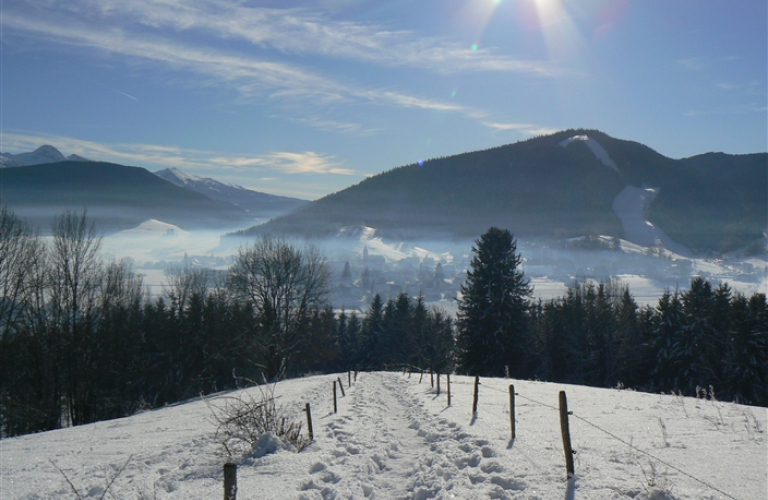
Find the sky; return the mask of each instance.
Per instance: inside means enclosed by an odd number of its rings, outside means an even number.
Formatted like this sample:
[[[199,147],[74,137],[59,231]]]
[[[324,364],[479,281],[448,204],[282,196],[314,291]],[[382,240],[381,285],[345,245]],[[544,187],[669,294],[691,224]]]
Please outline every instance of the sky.
[[[390,169],[427,159],[494,147],[569,128],[598,129],[614,137],[642,143],[673,159],[714,151],[737,154],[768,151],[768,10],[765,0],[393,0],[0,0],[0,152],[21,153],[49,143],[65,153],[155,170],[171,167],[260,191],[314,200]]]

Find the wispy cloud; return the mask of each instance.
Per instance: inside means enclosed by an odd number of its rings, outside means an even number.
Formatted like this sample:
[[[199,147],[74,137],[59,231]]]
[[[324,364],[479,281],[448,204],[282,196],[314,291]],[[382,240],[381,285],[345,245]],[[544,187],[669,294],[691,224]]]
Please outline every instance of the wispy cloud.
[[[336,131],[361,136],[369,136],[380,131],[380,129],[365,127],[361,124],[341,121],[310,115],[295,116],[287,114],[282,115],[273,115],[272,118],[278,118],[293,122],[302,124],[319,130],[330,131]]]
[[[143,33],[139,36],[130,35],[123,28],[104,28],[97,24],[70,19],[66,23],[60,20],[35,18],[25,14],[11,11],[4,14],[2,21],[5,26],[24,35],[48,40],[61,45],[84,47],[141,61],[149,61],[160,64],[162,69],[188,71],[204,76],[207,80],[236,89],[242,97],[256,99],[266,95],[273,100],[285,102],[287,106],[299,104],[314,108],[345,103],[366,102],[378,105],[461,113],[472,120],[484,116],[483,112],[467,107],[386,89],[367,89],[334,79],[294,65],[251,56],[231,50],[198,45],[152,33]],[[119,2],[115,4],[94,0],[93,5],[81,3],[75,5],[91,7],[90,16],[95,12],[108,16],[128,10],[130,14],[136,11],[136,5],[146,5],[148,10],[142,19],[148,26],[173,20],[177,29],[190,29],[203,22],[199,13],[190,14],[190,9],[171,0],[157,5],[172,7],[177,10],[159,11],[148,3]],[[356,133],[364,127],[335,120],[306,120],[310,126]],[[269,23],[258,26],[268,32],[265,39],[281,38],[270,32]],[[255,40],[259,37],[257,28],[250,36]],[[273,19],[273,14],[263,14],[264,19]],[[210,23],[224,22],[215,18]],[[202,2],[208,4],[222,5],[214,2]],[[237,24],[237,19],[226,18]],[[365,46],[361,40],[358,45]]]
[[[560,71],[547,62],[521,59],[496,53],[491,49],[476,49],[458,42],[442,38],[423,36],[409,30],[393,30],[375,24],[333,20],[325,13],[304,9],[285,9],[253,7],[241,2],[227,0],[165,1],[141,0],[117,2],[110,0],[70,0],[63,2],[44,0],[47,8],[70,13],[96,21],[126,24],[132,23],[155,29],[170,29],[175,31],[204,33],[217,39],[240,40],[258,47],[274,49],[284,53],[320,55],[326,57],[363,61],[378,65],[397,67],[402,66],[434,71],[446,74],[462,71],[497,71],[557,75]]]
[[[12,132],[3,134],[2,146],[6,152],[16,153],[34,150],[43,144],[50,144],[62,151],[66,155],[73,153],[98,161],[106,161],[152,168],[173,167],[191,171],[207,171],[207,172],[224,170],[246,172],[250,171],[273,172],[292,174],[355,175],[355,171],[342,166],[333,156],[311,151],[299,153],[293,152],[273,152],[262,155],[235,155],[218,152],[151,144],[105,144],[62,136],[20,133]]]
[[[292,174],[324,174],[353,175],[357,172],[351,169],[341,168],[332,156],[325,155],[310,151],[302,153],[278,152],[269,154],[259,158],[260,164],[281,171]]]
[[[551,134],[557,132],[559,129],[524,123],[513,123],[491,122],[483,122],[483,125],[493,129],[494,132],[513,131],[521,133],[530,136]]]

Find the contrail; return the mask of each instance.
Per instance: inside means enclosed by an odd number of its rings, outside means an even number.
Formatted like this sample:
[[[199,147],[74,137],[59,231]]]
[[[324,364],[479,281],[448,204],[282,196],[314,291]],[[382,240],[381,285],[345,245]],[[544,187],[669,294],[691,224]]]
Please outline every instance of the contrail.
[[[94,83],[102,86],[106,88],[136,101],[138,101],[138,98],[126,93],[119,90],[115,88],[93,79],[80,73],[74,72],[79,76]]]
[[[121,91],[115,89],[111,89],[121,94],[134,100],[138,101],[139,100],[135,97]]]

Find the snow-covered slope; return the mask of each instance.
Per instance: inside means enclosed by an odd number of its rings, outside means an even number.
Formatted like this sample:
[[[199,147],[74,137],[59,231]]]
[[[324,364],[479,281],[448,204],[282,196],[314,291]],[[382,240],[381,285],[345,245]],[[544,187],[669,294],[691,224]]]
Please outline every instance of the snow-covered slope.
[[[168,168],[154,172],[157,176],[178,186],[183,187],[202,194],[212,199],[232,203],[263,217],[269,218],[291,210],[306,203],[302,200],[259,192],[238,185],[226,184],[211,178],[205,178],[188,173],[176,168]]]
[[[197,255],[210,253],[220,245],[220,238],[218,232],[208,232],[198,231],[192,232],[183,230],[177,226],[153,219],[150,219],[133,228],[117,232],[108,236],[103,239],[103,252],[111,258],[122,258],[129,257],[140,263],[153,263],[165,260],[171,261],[180,260],[189,252],[193,252]]]
[[[299,454],[285,449],[264,456],[252,455],[238,459],[238,498],[319,500],[334,499],[612,499],[760,499],[768,492],[767,410],[717,401],[525,381],[481,379],[477,416],[471,416],[473,379],[451,376],[452,406],[447,406],[445,376],[441,377],[442,394],[438,395],[426,375],[420,384],[418,374],[361,373],[349,389],[346,374],[342,374],[347,396],[339,398],[339,413],[333,413],[332,382],[338,375],[325,375],[280,382],[276,388],[277,403],[302,422],[304,403],[311,403],[315,441]],[[74,497],[62,471],[84,498],[100,498],[107,483],[130,458],[106,498],[206,499],[223,497],[222,468],[225,459],[214,436],[216,428],[209,408],[203,401],[193,401],[127,418],[0,441],[0,489],[3,499],[25,500]],[[567,392],[576,477],[567,482],[557,404],[560,389]],[[511,441],[508,386],[514,382],[516,393],[516,439]],[[210,398],[211,405],[224,406],[228,394]],[[259,397],[258,388],[247,391]]]
[[[651,202],[658,193],[658,189],[646,188],[645,189],[632,186],[628,186],[616,196],[613,203],[613,210],[622,222],[625,239],[643,247],[652,246],[660,242],[665,248],[679,255],[690,256],[690,250],[674,242],[665,232],[648,221],[647,214]]]
[[[647,215],[650,204],[658,193],[658,188],[640,188],[632,186],[628,186],[616,196],[613,203],[613,210],[622,222],[624,233],[624,239],[644,247],[652,246],[658,242],[662,243],[664,247],[680,255],[690,255],[690,251],[685,247],[674,242],[664,231],[650,223],[647,219]],[[600,143],[586,135],[577,135],[561,141],[558,145],[563,148],[576,141],[585,143],[590,150],[603,164],[620,173],[619,169],[608,153]]]
[[[608,153],[599,142],[585,135],[577,135],[562,141],[558,145],[561,147],[566,147],[573,142],[576,141],[584,142],[590,150],[604,165],[609,167],[615,171],[620,172],[614,161],[613,161]]]
[[[438,262],[448,263],[454,261],[454,256],[449,252],[436,252],[401,241],[385,241],[383,237],[377,236],[377,229],[365,226],[356,225],[341,228],[336,235],[337,239],[352,239],[360,241],[351,250],[362,256],[365,252],[369,256],[378,256],[383,257],[385,262],[389,263],[399,261],[408,258],[416,258],[421,260],[428,258]]]

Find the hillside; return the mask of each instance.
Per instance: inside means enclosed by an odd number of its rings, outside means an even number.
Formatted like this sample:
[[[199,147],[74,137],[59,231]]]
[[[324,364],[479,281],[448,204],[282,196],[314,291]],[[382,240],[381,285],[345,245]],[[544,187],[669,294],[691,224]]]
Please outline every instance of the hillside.
[[[316,376],[279,382],[275,390],[276,400],[287,415],[304,423],[304,403],[311,403],[315,441],[298,454],[266,439],[250,454],[238,458],[238,498],[295,499],[305,500],[355,498],[388,499],[565,499],[615,500],[752,499],[764,497],[768,486],[765,472],[768,462],[766,410],[712,400],[516,380],[481,379],[477,416],[471,416],[473,381],[470,377],[451,376],[451,406],[447,406],[445,376],[439,396],[426,375],[421,383],[417,374],[362,372],[349,388],[346,374]],[[234,393],[209,397],[210,409],[204,401],[196,400],[118,420],[1,440],[0,467],[4,496],[17,500],[73,497],[72,486],[85,498],[100,498],[108,481],[117,477],[107,493],[110,498],[206,499],[222,497],[222,455],[211,408],[224,408]],[[558,391],[566,390],[576,478],[567,482],[558,410]],[[516,386],[516,439],[510,440],[508,384]],[[347,395],[339,394],[338,413],[333,413],[331,387],[338,376],[343,380]],[[258,388],[239,393],[240,397],[262,399]]]
[[[745,245],[759,237],[768,225],[768,155],[704,155],[684,160],[672,160],[639,143],[616,139],[595,130],[570,130],[492,149],[430,160],[393,169],[339,192],[330,195],[246,233],[272,232],[316,236],[335,234],[343,227],[357,225],[375,227],[381,234],[396,238],[449,237],[474,237],[492,225],[508,228],[521,237],[569,237],[590,234],[624,236],[621,222],[613,210],[613,200],[628,186],[658,188],[659,194],[650,204],[649,219],[678,243],[696,250],[722,251]]]
[[[157,219],[186,229],[212,227],[232,227],[249,219],[249,215],[240,208],[228,203],[212,200],[200,194],[179,187],[159,178],[145,169],[101,162],[81,161],[65,161],[59,162],[0,169],[0,202],[9,205],[15,213],[46,230],[50,225],[51,218],[66,209],[81,210],[86,206],[90,218],[97,223],[99,230],[108,232],[133,227],[149,219]]]

